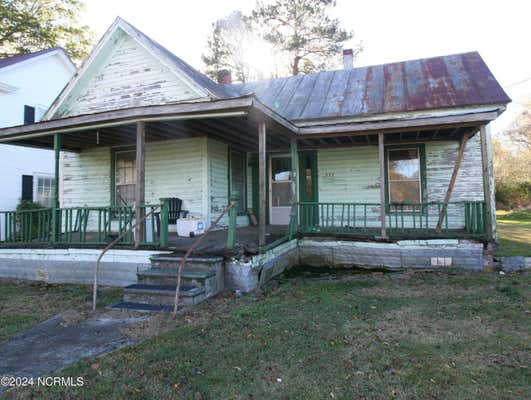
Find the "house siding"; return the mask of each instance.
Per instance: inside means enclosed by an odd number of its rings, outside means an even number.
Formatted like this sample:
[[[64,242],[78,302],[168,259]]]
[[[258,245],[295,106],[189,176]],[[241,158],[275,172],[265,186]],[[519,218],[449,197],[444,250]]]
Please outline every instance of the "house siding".
[[[210,223],[214,222],[229,202],[229,160],[228,155],[230,146],[217,140],[207,139],[208,165],[208,183],[209,197],[208,195],[210,218]],[[248,226],[248,218],[245,214],[237,217],[237,226]],[[217,225],[222,227],[228,225],[228,215],[225,215]],[[247,198],[249,198],[249,193],[253,187],[247,184]],[[250,168],[247,166],[247,183],[249,180]]]
[[[378,150],[376,146],[363,146],[350,148],[322,149],[318,151],[318,176],[319,202],[379,203],[380,184],[378,162]],[[427,202],[443,202],[453,170],[459,144],[457,141],[441,141],[425,143],[426,154]],[[469,200],[474,201],[483,201],[481,158],[478,134],[467,142],[459,173],[456,180],[451,200],[453,202]],[[460,228],[464,219],[462,208],[455,206],[450,206],[448,211],[449,227]],[[367,226],[372,227],[380,226],[379,205],[367,207]],[[438,210],[434,207],[430,207],[428,220],[430,227],[435,227],[438,219]],[[363,224],[365,217],[363,213],[363,208],[359,207],[357,211],[357,224]],[[335,210],[335,219],[339,221],[341,210]],[[405,223],[412,222],[406,216]]]
[[[206,157],[206,137],[184,139],[146,143],[145,166],[145,199],[147,204],[159,204],[159,199],[163,197],[180,197],[183,201],[183,209],[188,210],[191,216],[198,217],[206,220],[208,217],[205,212],[204,193],[206,186],[204,170]],[[109,206],[111,199],[111,147],[86,150],[80,153],[70,153],[66,152],[62,154],[61,207],[96,207]]]
[[[185,100],[196,99],[200,97],[193,89],[135,40],[121,30],[116,30],[115,35],[115,41],[110,41],[100,52],[98,57],[85,73],[83,80],[79,81],[54,114],[54,118],[64,117],[155,104],[163,104]]]

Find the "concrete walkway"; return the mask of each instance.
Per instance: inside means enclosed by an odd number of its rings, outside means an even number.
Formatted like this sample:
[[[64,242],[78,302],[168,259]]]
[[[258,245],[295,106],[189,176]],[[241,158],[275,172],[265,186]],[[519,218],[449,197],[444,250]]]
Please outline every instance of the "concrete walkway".
[[[95,317],[70,325],[66,324],[62,316],[58,315],[40,324],[26,332],[11,339],[0,348],[0,376],[35,377],[46,375],[59,370],[78,361],[83,358],[97,356],[132,344],[134,340],[121,332],[121,328],[146,320],[148,316],[136,318],[128,317],[111,317],[105,316]],[[0,393],[7,389],[0,387]]]

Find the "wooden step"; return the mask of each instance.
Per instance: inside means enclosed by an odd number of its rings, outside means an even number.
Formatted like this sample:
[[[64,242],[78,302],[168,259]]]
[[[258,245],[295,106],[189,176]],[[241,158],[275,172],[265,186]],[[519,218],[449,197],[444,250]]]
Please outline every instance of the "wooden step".
[[[124,302],[157,305],[173,305],[174,303],[176,285],[161,285],[133,284],[124,288]],[[181,304],[193,305],[197,304],[206,298],[205,289],[201,287],[186,286],[182,284],[179,294]]]
[[[139,283],[145,284],[162,285],[171,285],[176,283],[178,269],[164,269],[152,268],[137,273]],[[183,284],[190,283],[193,281],[195,286],[202,286],[205,280],[215,276],[217,273],[213,270],[205,270],[199,269],[183,268],[181,275],[181,280]]]

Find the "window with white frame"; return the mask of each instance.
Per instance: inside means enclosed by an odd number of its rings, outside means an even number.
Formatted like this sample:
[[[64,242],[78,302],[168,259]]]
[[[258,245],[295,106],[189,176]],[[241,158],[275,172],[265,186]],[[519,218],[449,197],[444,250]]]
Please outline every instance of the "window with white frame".
[[[49,208],[53,207],[54,199],[54,191],[55,179],[50,176],[35,176],[36,180],[35,201],[40,204],[44,207]]]

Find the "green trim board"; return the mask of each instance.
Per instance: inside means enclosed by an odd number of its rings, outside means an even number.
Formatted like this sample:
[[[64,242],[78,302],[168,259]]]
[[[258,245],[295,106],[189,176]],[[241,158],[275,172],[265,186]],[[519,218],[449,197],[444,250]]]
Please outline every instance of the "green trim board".
[[[127,145],[128,146],[110,147],[110,155],[111,159],[110,166],[111,171],[110,172],[111,179],[110,180],[110,197],[111,203],[110,201],[111,206],[116,206],[115,191],[116,191],[115,184],[115,175],[116,153],[126,151],[134,151],[136,147],[135,146]]]
[[[240,197],[243,201],[243,211],[240,211],[236,214],[239,216],[245,216],[247,215],[246,211],[248,206],[247,203],[247,153],[236,149],[229,145],[228,148],[228,172],[228,197],[230,200],[232,189],[232,182],[231,163],[232,159],[231,154],[234,153],[238,153],[241,155],[243,162],[243,191],[238,191],[242,193],[240,193]]]
[[[303,151],[299,153],[299,201],[303,203],[307,202],[318,203],[319,199],[318,184],[317,151]],[[306,172],[307,168],[311,170],[311,196],[308,196],[307,189]],[[307,217],[304,213],[299,216],[301,225],[306,225],[310,221],[306,221]],[[312,220],[314,221],[318,220],[318,208],[313,208],[313,216]]]
[[[409,149],[413,148],[418,149],[419,154],[420,174],[421,202],[426,204],[428,200],[427,191],[427,184],[426,161],[426,155],[425,144],[421,143],[416,144],[388,145],[385,146],[385,158],[384,162],[385,170],[385,190],[386,212],[391,212],[390,205],[389,182],[388,156],[389,150],[404,149]],[[424,213],[424,209],[420,212]],[[416,212],[415,210],[410,212]]]

